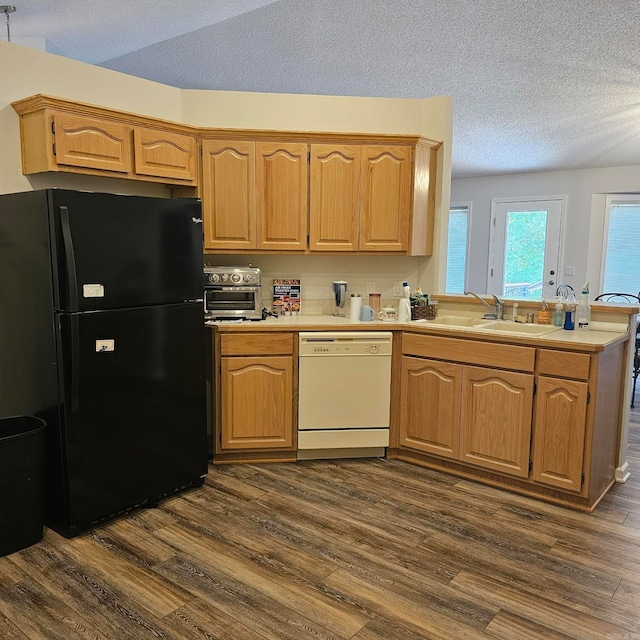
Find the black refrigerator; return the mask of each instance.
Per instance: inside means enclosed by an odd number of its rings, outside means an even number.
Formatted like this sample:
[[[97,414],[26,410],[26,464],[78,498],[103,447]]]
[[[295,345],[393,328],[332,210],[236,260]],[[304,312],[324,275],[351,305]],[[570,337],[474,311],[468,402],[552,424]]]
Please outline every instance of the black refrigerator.
[[[201,203],[196,199],[169,199],[51,189],[0,196],[0,416],[37,415],[46,420],[46,525],[68,537],[136,507],[153,504],[161,498],[202,483],[207,471],[204,323],[203,319],[202,230]]]

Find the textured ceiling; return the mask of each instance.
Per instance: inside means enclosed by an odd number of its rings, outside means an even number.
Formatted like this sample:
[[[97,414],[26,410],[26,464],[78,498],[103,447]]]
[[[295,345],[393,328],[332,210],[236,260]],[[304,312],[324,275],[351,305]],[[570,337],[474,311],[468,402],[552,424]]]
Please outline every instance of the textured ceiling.
[[[167,2],[160,0],[12,0],[18,11],[11,16],[11,35],[46,38],[51,52],[182,88],[292,93],[421,98],[447,94],[454,98],[453,175],[457,177],[517,172],[611,166],[640,165],[640,6],[639,0],[186,0]]]

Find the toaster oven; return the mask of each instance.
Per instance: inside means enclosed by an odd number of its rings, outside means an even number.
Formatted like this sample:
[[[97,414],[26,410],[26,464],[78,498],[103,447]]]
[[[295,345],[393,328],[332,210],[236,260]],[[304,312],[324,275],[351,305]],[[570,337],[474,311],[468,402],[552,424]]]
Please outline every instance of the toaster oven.
[[[206,320],[262,320],[262,303],[261,272],[259,268],[239,266],[235,267],[225,266],[214,266],[204,265],[204,312]]]

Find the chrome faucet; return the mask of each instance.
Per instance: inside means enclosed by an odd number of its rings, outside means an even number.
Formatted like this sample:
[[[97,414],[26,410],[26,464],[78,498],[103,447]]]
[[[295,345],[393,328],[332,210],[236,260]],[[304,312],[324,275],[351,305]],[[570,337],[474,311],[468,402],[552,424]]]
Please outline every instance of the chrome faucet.
[[[495,306],[492,306],[484,300],[477,294],[473,292],[469,291],[464,291],[464,295],[469,295],[473,296],[480,302],[489,309],[490,313],[485,313],[483,316],[484,319],[498,319],[502,320],[504,317],[504,302],[500,300],[496,295],[492,295],[495,302]]]

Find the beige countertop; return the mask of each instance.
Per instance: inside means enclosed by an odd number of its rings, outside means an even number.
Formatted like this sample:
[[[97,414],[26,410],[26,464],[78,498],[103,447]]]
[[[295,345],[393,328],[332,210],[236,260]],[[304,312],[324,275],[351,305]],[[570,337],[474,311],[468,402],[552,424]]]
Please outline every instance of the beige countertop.
[[[438,324],[438,319],[431,321],[390,322],[376,321],[353,321],[346,317],[337,317],[330,315],[298,315],[292,316],[270,317],[263,321],[230,322],[226,321],[205,323],[220,332],[328,331],[335,330],[364,331],[413,331],[433,335],[441,335],[447,337],[470,338],[502,343],[510,343],[585,351],[599,351],[609,345],[628,340],[629,336],[623,324],[611,323],[593,323],[595,328],[587,331],[555,329],[543,335],[528,335],[524,333],[479,330],[472,327],[454,326]]]

